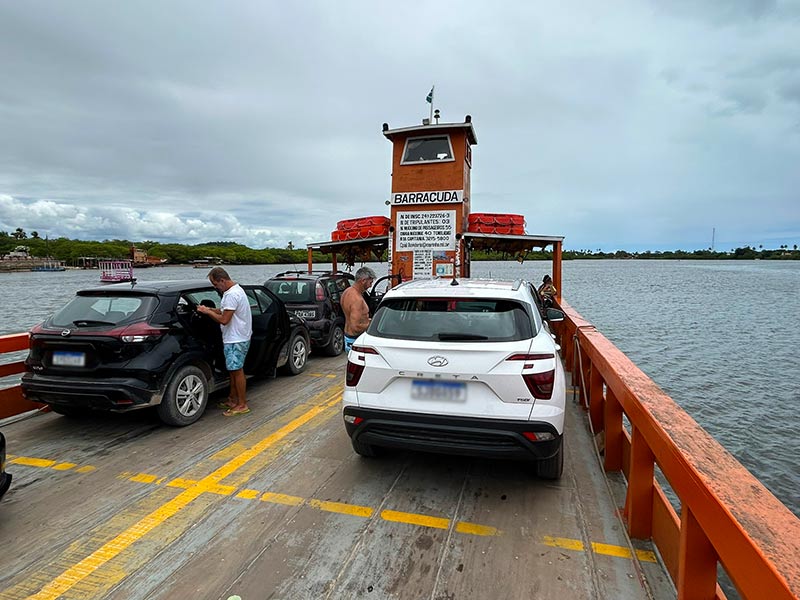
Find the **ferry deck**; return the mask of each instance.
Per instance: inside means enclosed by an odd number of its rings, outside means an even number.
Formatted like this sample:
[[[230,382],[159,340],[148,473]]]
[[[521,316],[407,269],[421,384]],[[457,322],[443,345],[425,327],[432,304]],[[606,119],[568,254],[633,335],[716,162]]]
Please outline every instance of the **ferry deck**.
[[[211,408],[197,424],[179,430],[163,426],[148,412],[71,419],[46,412],[4,426],[14,483],[1,508],[0,598],[103,598],[126,599],[189,598],[419,598],[443,599],[548,597],[638,599],[675,597],[675,589],[648,542],[631,543],[619,515],[625,488],[604,477],[586,423],[588,413],[569,401],[565,473],[559,482],[536,480],[527,464],[397,452],[372,460],[353,453],[340,416],[345,357],[314,358],[301,376],[250,382],[252,414],[228,420]]]

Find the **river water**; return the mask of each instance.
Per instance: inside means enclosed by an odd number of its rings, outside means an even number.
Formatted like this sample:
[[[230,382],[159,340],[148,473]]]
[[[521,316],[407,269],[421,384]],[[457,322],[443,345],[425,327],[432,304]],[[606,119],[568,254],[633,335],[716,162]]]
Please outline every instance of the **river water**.
[[[800,261],[577,260],[563,262],[563,297],[629,357],[796,514],[800,516],[800,437],[798,433],[800,394]],[[78,288],[99,284],[99,271],[72,270],[48,273],[0,273],[2,308],[0,312],[0,334],[24,332],[70,299]],[[549,268],[549,262],[528,262],[521,265],[515,262],[477,262],[472,265],[473,277],[528,278],[538,283]],[[161,267],[136,271],[140,282],[161,279],[204,279],[208,271],[189,267]],[[253,284],[289,268],[285,265],[229,266],[232,279]],[[386,273],[386,264],[371,264],[379,276]],[[322,270],[330,265],[314,265]]]

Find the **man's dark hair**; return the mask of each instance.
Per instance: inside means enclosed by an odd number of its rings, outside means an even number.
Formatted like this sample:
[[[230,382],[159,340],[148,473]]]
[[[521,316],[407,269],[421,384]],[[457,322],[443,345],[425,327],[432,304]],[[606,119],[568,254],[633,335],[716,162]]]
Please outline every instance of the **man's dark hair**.
[[[207,277],[213,281],[229,281],[230,278],[227,272],[224,268],[218,266],[212,268]]]

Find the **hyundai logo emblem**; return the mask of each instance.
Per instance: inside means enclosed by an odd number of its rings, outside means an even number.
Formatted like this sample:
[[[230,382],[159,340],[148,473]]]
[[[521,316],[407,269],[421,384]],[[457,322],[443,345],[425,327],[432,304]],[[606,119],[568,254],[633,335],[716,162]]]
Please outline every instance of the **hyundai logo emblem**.
[[[436,355],[431,357],[427,360],[428,364],[434,367],[442,367],[447,365],[449,361],[445,357],[438,355]]]
[[[63,337],[68,337],[71,333],[70,329],[63,329],[60,335]]]

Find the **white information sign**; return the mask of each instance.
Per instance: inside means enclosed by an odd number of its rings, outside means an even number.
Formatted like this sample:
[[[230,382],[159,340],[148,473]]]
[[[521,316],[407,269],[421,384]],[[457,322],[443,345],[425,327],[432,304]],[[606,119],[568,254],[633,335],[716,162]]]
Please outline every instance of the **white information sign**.
[[[454,267],[453,263],[436,263],[435,274],[438,277],[442,277],[453,276]]]
[[[433,191],[405,192],[397,192],[392,194],[390,201],[392,205],[424,204],[458,203],[463,201],[463,190],[437,190]]]
[[[414,250],[413,271],[414,279],[432,279],[433,256],[433,252],[429,250]]]
[[[418,250],[453,250],[455,245],[456,211],[451,209],[446,211],[402,212],[397,212],[396,252]]]

